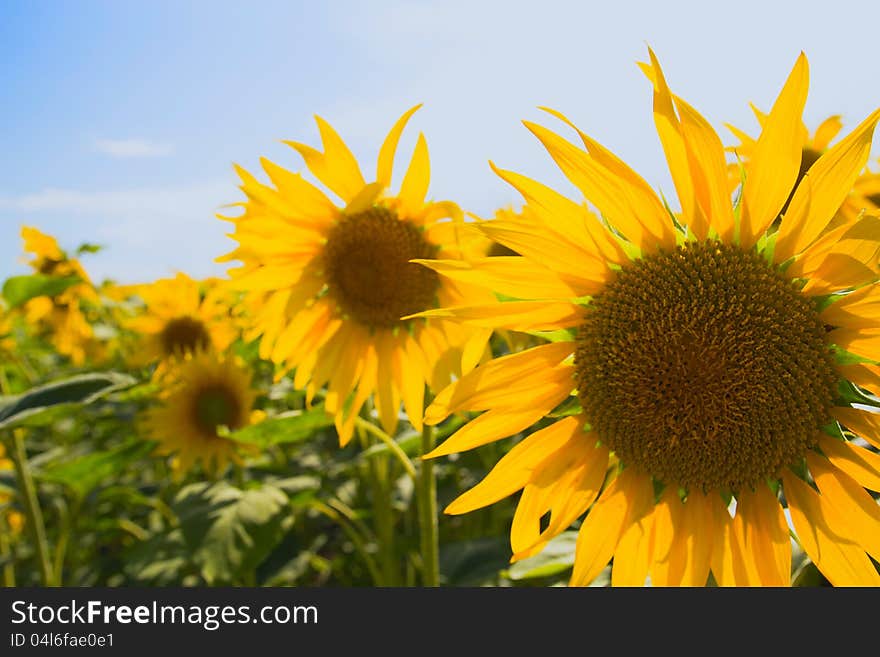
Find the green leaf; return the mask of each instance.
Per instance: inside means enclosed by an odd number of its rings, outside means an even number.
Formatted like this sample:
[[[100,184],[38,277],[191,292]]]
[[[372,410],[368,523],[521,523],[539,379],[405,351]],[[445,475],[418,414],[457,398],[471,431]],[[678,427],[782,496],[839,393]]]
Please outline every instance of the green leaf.
[[[455,586],[477,586],[497,584],[498,575],[509,563],[510,551],[508,539],[500,537],[487,537],[443,544],[440,554],[440,568],[441,578],[445,584]]]
[[[208,583],[232,583],[240,580],[241,575],[251,573],[269,554],[282,537],[284,520],[288,513],[288,498],[279,488],[267,484],[257,488],[239,490],[223,480],[213,484],[204,482],[190,485],[181,490],[175,499],[173,507],[179,518],[182,531],[193,560]]]
[[[104,247],[101,245],[90,243],[83,243],[76,249],[76,254],[79,255],[86,253],[92,254],[100,252]]]
[[[514,581],[548,577],[565,572],[573,566],[575,557],[575,547],[578,531],[566,531],[552,539],[541,552],[531,557],[519,561],[511,566],[508,572],[510,579]]]
[[[116,474],[133,462],[142,458],[149,454],[155,446],[153,442],[139,440],[131,442],[109,451],[89,453],[66,462],[48,467],[38,475],[41,479],[63,484],[69,487],[81,496],[85,495],[99,484],[104,479]]]
[[[276,416],[232,432],[223,432],[219,434],[228,439],[265,448],[272,445],[302,442],[312,437],[316,431],[333,426],[335,420],[321,408],[317,408],[306,411],[293,411]]]
[[[77,276],[70,276],[60,277],[41,274],[14,276],[6,280],[3,286],[2,293],[11,308],[17,307],[36,297],[45,296],[51,297],[59,294],[75,284],[82,282],[81,278]]]
[[[862,390],[850,382],[845,380],[840,380],[838,383],[839,402],[846,404],[859,404],[874,407],[880,407],[880,398],[870,394],[871,393]]]
[[[23,423],[25,419],[33,420],[32,416],[62,404],[88,404],[111,392],[134,385],[135,379],[127,375],[113,372],[85,374],[35,387],[20,395],[0,408],[0,429],[9,428]]]

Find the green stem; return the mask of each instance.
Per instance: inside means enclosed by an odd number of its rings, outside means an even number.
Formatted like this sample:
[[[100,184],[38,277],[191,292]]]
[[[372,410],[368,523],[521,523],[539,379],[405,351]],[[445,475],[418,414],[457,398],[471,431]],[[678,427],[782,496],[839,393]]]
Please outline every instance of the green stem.
[[[420,477],[418,481],[418,500],[421,547],[423,567],[423,585],[427,587],[439,587],[439,540],[437,510],[437,492],[433,460],[422,458],[420,466]],[[421,453],[422,457],[434,449],[435,443],[434,427],[427,425],[423,426],[421,445]]]
[[[417,473],[415,467],[410,459],[396,441],[377,426],[368,420],[358,416],[355,421],[357,426],[384,443],[401,464],[409,476],[415,481],[417,480]]]
[[[26,521],[34,543],[40,567],[41,582],[43,586],[52,586],[54,582],[52,565],[41,508],[38,500],[34,483],[27,460],[22,433],[19,429],[13,429],[11,442],[12,446],[11,455],[15,469],[20,489]]]
[[[0,556],[7,560],[3,568],[3,587],[15,587],[15,572],[14,563],[12,559],[13,555],[9,538],[11,535],[11,531],[6,520],[5,511],[0,511]]]
[[[375,561],[367,549],[366,544],[363,538],[341,512],[317,500],[311,502],[311,506],[338,524],[352,542],[356,550],[361,556],[376,586],[383,586],[383,577],[377,566]]]
[[[54,569],[55,583],[56,586],[62,586],[64,566],[69,540],[75,524],[82,502],[77,494],[72,503],[63,517],[61,527],[55,549]]]
[[[27,525],[32,536],[40,567],[41,583],[45,586],[51,586],[54,581],[51,561],[42,513],[25,451],[23,433],[20,429],[12,429],[10,443],[12,448],[10,452],[19,485]],[[8,396],[11,392],[4,368],[0,368],[0,392]]]
[[[386,586],[396,586],[398,579],[398,565],[396,557],[393,510],[391,506],[391,484],[389,480],[388,463],[387,458],[380,461],[373,459],[370,463],[371,481],[373,488],[373,506],[378,547],[380,553]]]

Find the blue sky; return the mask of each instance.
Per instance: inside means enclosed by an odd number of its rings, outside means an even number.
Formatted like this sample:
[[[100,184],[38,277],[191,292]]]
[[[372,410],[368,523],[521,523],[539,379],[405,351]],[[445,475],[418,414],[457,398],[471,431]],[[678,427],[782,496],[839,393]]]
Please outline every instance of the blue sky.
[[[400,145],[407,160],[419,130],[426,133],[432,160],[431,197],[455,199],[466,209],[487,217],[495,207],[518,202],[518,196],[490,171],[486,161],[530,175],[567,193],[572,191],[520,119],[554,122],[535,108],[545,104],[567,113],[580,127],[628,161],[655,187],[672,191],[651,117],[651,89],[634,62],[646,58],[647,43],[657,52],[673,90],[690,101],[731,141],[724,122],[756,130],[748,102],[768,109],[801,49],[811,60],[811,88],[805,118],[812,129],[828,114],[840,113],[849,129],[880,104],[876,34],[880,8],[867,2],[615,2],[278,2],[46,2],[6,0],[0,25],[0,115],[0,279],[22,272],[20,226],[33,225],[56,236],[66,249],[90,241],[107,247],[83,262],[94,278],[136,282],[184,271],[194,276],[223,274],[213,259],[231,249],[227,225],[213,217],[221,205],[242,199],[231,167],[234,162],[254,170],[263,155],[293,170],[304,169],[298,155],[280,142],[285,138],[318,145],[314,113],[330,120],[357,155],[365,172],[374,171],[377,148],[397,116],[415,103],[424,102]]]

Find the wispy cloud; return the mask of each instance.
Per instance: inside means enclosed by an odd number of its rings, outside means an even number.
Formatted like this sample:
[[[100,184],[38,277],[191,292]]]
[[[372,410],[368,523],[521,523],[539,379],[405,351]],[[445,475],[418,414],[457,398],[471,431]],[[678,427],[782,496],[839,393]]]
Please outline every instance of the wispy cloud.
[[[161,157],[169,155],[174,151],[172,144],[149,141],[145,139],[135,138],[121,140],[99,139],[94,142],[94,150],[114,158],[138,158]]]
[[[223,235],[231,230],[229,224],[219,221],[214,215],[223,204],[238,200],[235,187],[227,181],[216,180],[171,187],[150,187],[100,191],[49,188],[32,194],[0,197],[0,226],[34,225],[58,238],[63,247],[72,247],[86,241],[106,245],[106,249],[88,258],[87,269],[96,281],[106,277],[126,281],[165,275],[180,269],[195,276],[216,275],[226,268],[213,262],[214,258],[231,250],[235,245]],[[9,246],[8,264],[12,264],[17,240],[11,239],[3,247]]]

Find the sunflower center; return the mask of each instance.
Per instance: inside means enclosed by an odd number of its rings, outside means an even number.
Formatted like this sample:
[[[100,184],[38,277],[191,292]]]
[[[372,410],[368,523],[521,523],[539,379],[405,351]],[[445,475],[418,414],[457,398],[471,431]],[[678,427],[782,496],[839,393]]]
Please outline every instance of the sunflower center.
[[[690,244],[628,263],[593,301],[585,322],[580,328],[575,360],[579,399],[591,427],[624,464],[635,466],[665,483],[688,487],[737,491],[777,475],[780,469],[799,460],[815,442],[819,429],[827,422],[838,379],[815,304],[757,254],[713,241]]]
[[[199,391],[195,398],[193,410],[193,419],[196,426],[206,435],[216,436],[218,426],[225,426],[234,429],[242,426],[242,409],[238,398],[234,392],[219,384],[215,384],[206,387]]]
[[[392,328],[401,324],[400,317],[434,307],[440,280],[436,272],[408,260],[418,258],[430,258],[436,256],[437,248],[426,241],[418,227],[408,221],[399,219],[393,211],[379,206],[366,211],[345,216],[330,231],[324,251],[324,263],[329,291],[342,311],[357,321],[372,328]]]
[[[163,351],[166,356],[179,355],[193,352],[200,348],[208,348],[211,343],[210,337],[204,322],[188,316],[182,316],[168,321],[159,336]]]

